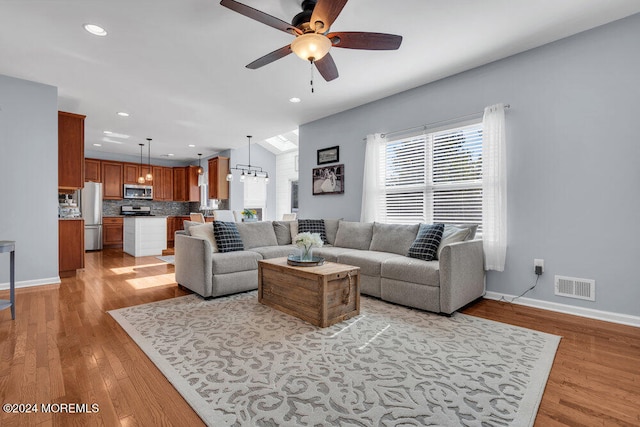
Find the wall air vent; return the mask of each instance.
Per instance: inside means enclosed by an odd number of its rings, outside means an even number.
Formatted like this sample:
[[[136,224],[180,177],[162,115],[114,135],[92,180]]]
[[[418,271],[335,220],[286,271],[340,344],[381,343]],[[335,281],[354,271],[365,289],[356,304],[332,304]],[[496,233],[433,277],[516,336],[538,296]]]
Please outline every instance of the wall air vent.
[[[555,295],[586,300],[595,301],[595,280],[575,278],[573,277],[559,276],[555,275]]]

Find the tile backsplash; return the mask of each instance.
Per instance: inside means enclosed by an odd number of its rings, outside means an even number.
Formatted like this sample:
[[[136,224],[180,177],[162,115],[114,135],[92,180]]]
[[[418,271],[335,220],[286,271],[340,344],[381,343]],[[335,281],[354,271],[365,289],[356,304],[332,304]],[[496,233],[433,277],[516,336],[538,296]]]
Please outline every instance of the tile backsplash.
[[[155,201],[147,200],[126,199],[122,200],[103,200],[103,216],[116,216],[121,214],[121,206],[147,206],[151,207],[151,214],[158,216],[188,216],[190,212],[200,212],[200,202]],[[225,200],[219,202],[219,209],[224,209],[229,201]]]

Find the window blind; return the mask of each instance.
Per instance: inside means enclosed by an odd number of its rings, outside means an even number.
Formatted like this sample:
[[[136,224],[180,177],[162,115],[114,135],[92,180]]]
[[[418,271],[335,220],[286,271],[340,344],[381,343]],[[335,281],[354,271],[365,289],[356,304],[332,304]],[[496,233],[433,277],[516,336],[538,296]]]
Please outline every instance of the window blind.
[[[385,195],[383,199],[385,218],[387,223],[415,223],[419,222],[434,223],[457,223],[482,224],[482,123],[467,125],[401,139],[387,141],[384,153],[384,179]]]

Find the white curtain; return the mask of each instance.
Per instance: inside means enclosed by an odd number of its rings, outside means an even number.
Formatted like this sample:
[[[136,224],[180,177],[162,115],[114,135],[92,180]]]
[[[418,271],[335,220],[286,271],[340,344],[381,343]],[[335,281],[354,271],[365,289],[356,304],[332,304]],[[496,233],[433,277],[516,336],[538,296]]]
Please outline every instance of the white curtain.
[[[503,271],[506,257],[507,241],[507,219],[506,140],[504,104],[497,104],[485,108],[483,120],[483,226],[482,235],[485,258],[485,270]]]
[[[384,137],[380,134],[373,134],[366,137],[366,143],[365,160],[363,178],[363,185],[361,215],[360,222],[374,222],[372,221],[384,222],[384,213],[386,210],[382,207],[385,201],[384,194],[384,166],[383,151]]]

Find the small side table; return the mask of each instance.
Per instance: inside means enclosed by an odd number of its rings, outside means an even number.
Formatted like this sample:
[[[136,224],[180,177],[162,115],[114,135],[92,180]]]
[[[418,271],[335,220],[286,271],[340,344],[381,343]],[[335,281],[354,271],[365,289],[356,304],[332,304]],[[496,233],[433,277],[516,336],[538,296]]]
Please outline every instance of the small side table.
[[[12,319],[15,320],[15,241],[0,241],[0,253],[10,252],[10,300],[0,300],[0,310],[2,310],[10,307],[11,311]]]

